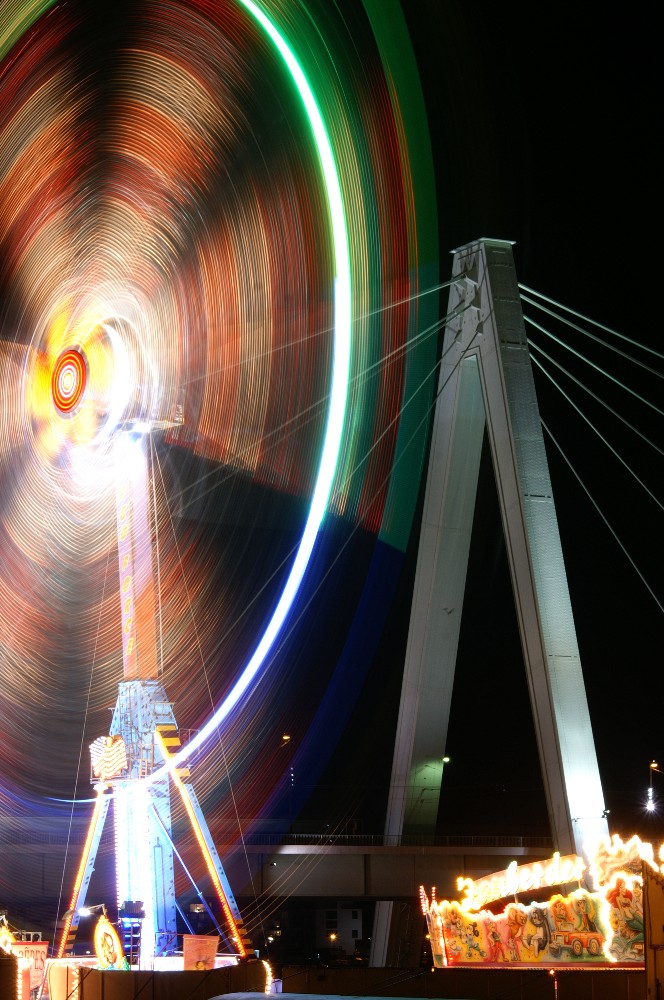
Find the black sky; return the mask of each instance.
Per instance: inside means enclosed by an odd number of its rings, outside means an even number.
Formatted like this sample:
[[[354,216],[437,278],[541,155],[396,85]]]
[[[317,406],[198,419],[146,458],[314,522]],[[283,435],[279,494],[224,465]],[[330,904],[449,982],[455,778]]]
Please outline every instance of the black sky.
[[[656,320],[644,320],[636,275],[649,269],[657,255],[655,241],[661,218],[661,199],[656,178],[656,57],[647,8],[632,9],[626,18],[597,5],[536,8],[526,4],[464,6],[406,3],[404,10],[418,22],[413,33],[428,102],[438,178],[450,171],[449,195],[442,191],[440,210],[441,251],[483,234],[516,240],[515,257],[520,281],[648,346],[660,349]],[[661,613],[564,462],[547,442],[586,683],[607,805],[612,809],[614,828],[627,832],[643,819],[641,810],[650,761],[661,752],[656,693],[661,652]],[[661,537],[661,510],[652,503],[575,414],[536,372],[542,415],[661,601],[661,572],[656,555]],[[502,767],[503,785],[520,785],[529,797],[533,744],[519,738],[522,720],[507,707],[500,721],[489,711],[483,750],[474,762],[475,774],[495,775],[490,749],[495,739],[510,749]],[[475,555],[485,570],[484,608],[494,568],[497,642],[484,651],[492,676],[514,658],[519,644],[507,638],[507,610],[497,595],[509,590],[503,551],[496,553],[497,518],[494,531]],[[657,493],[653,472],[662,457],[644,448],[604,411],[589,409],[603,433]],[[661,419],[585,368],[577,374],[658,444],[663,430]],[[565,339],[656,403],[661,396],[658,380],[637,374],[629,364],[615,360],[570,330]],[[453,60],[431,58],[436,47],[421,34],[421,16],[429,15]],[[451,135],[446,108],[453,104],[460,135]],[[494,783],[489,789],[496,804],[501,800]],[[471,663],[483,654],[470,648]],[[443,67],[437,87],[435,66]]]
[[[520,3],[472,5],[450,0],[405,0],[403,5],[417,59],[428,111],[438,197],[441,277],[448,277],[453,249],[482,236],[514,240],[519,281],[651,348],[660,349],[656,279],[661,208],[655,150],[658,129],[655,40],[647,6],[618,15],[594,4],[574,8]],[[661,838],[664,826],[643,813],[649,761],[662,754],[659,705],[662,621],[659,608],[561,456],[546,441],[602,781],[613,832]],[[547,833],[547,819],[492,472],[484,456],[449,734],[440,821],[441,832]],[[417,539],[415,528],[390,624],[353,721],[311,805],[315,812],[334,790],[344,802],[354,801],[365,825],[379,824],[389,772],[399,685],[398,664],[404,654]],[[537,370],[541,415],[661,602],[661,512]],[[661,457],[592,403],[586,409],[610,441],[656,493]],[[662,419],[581,364],[576,375],[657,443],[662,442]],[[565,338],[657,404],[661,383],[568,330]],[[365,724],[371,714],[382,719],[383,742]]]

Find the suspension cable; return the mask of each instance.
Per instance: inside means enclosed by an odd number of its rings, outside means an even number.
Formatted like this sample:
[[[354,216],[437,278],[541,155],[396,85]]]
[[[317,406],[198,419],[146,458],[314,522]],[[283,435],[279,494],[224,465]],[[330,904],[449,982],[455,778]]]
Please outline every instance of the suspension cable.
[[[596,502],[593,497],[552,433],[546,423],[542,420],[541,422],[542,426],[566,463],[602,520],[611,533],[614,539],[621,549],[636,573],[650,594],[660,610],[664,612],[664,606],[660,601],[628,552],[626,548]]]
[[[580,319],[593,325],[611,334],[616,337],[629,343],[648,353],[652,354],[660,359],[664,360],[663,354],[624,335],[613,329],[593,320],[558,302],[536,291],[519,282],[518,288],[538,297],[562,310],[566,311]],[[583,333],[588,333],[562,317],[557,318]],[[541,309],[545,309],[540,303],[533,302],[531,303]],[[531,302],[526,297],[522,295],[522,299]],[[608,346],[604,341],[599,341]]]
[[[659,416],[664,416],[664,412],[655,405],[649,401],[639,393],[627,386],[604,369],[576,350],[536,322],[528,317],[524,316],[524,320],[528,323],[560,345],[625,391],[656,412]]]
[[[560,385],[542,365],[540,361],[536,358],[532,356],[532,360],[547,377],[579,415],[587,424],[618,460],[659,507],[664,511],[664,505],[642,480],[632,468],[602,434],[598,429],[569,396]]]
[[[585,385],[569,371],[545,351],[535,342],[528,338],[527,342],[530,350],[534,349],[562,372],[581,389],[589,395],[598,403],[606,409],[619,421],[658,453],[664,457],[664,449],[660,447],[604,400]],[[553,381],[550,375],[537,359],[531,354],[531,360]]]

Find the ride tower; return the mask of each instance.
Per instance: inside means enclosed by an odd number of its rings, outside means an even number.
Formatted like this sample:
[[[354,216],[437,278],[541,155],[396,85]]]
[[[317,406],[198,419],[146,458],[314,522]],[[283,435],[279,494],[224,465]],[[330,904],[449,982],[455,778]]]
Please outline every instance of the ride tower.
[[[126,419],[116,426],[111,444],[115,468],[119,586],[123,673],[108,735],[101,736],[90,745],[91,764],[96,800],[62,931],[57,957],[71,953],[111,802],[114,822],[118,920],[121,940],[142,968],[152,967],[155,958],[176,952],[178,912],[188,931],[194,933],[175,895],[175,862],[177,858],[227,948],[241,958],[254,957],[253,949],[186,767],[176,766],[173,759],[181,745],[178,726],[161,677],[161,645],[157,614],[159,598],[154,586],[152,534],[156,519],[152,467],[153,435],[183,422],[176,413],[175,421]],[[174,789],[179,795],[225,917],[221,927],[190,874],[171,834],[171,795]],[[85,395],[88,362],[82,350],[73,348],[61,353],[52,373],[52,393],[56,408],[62,413],[72,412]]]

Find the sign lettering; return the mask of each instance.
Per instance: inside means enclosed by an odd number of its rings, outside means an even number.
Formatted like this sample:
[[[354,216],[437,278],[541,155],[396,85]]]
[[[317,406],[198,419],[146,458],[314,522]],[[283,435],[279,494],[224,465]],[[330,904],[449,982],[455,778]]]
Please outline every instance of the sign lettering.
[[[561,856],[557,851],[549,861],[520,866],[513,860],[505,871],[493,874],[478,880],[460,877],[457,881],[457,888],[465,893],[460,905],[464,911],[480,910],[490,902],[519,894],[520,892],[533,891],[541,888],[574,883],[582,881],[585,864],[582,858],[576,855]]]

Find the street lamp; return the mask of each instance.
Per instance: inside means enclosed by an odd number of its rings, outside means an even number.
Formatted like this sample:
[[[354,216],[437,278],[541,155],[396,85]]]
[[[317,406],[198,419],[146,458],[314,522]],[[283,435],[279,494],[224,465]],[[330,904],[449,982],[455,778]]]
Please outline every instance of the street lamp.
[[[107,911],[106,906],[104,903],[80,907],[78,911],[79,915],[84,916],[89,916],[96,912],[101,912],[105,916],[107,916]]]
[[[64,912],[62,919],[66,920],[73,917],[75,915],[86,917],[91,915],[95,912],[100,912],[106,916],[107,912],[106,905],[102,903],[100,904],[89,905],[84,905],[78,908],[69,909]]]
[[[655,803],[653,797],[652,776],[654,771],[658,773],[663,773],[658,764],[655,760],[652,760],[649,765],[649,783],[646,806],[647,811],[651,812],[655,812]]]
[[[293,754],[293,746],[290,733],[284,732],[281,737],[280,748],[288,748],[288,818],[289,828],[292,824],[293,820],[293,801],[294,783]]]

